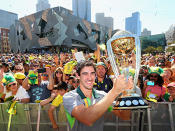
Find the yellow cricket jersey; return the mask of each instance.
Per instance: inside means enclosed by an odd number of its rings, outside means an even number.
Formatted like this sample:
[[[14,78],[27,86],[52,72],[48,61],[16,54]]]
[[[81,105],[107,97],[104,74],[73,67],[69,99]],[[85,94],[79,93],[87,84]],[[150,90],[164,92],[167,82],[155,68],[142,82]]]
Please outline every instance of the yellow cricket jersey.
[[[56,106],[54,107],[58,107],[62,102],[63,104],[63,96],[59,95],[57,95],[57,97],[52,101],[51,105]]]

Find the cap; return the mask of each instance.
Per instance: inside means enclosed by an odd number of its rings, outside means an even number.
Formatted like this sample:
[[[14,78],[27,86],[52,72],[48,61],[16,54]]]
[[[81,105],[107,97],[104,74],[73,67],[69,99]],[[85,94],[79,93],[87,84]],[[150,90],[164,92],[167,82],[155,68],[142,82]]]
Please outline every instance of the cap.
[[[9,73],[6,74],[6,76],[5,74],[2,80],[2,81],[4,85],[5,86],[6,86],[10,83],[16,81],[13,75]]]
[[[26,77],[24,73],[18,72],[19,73],[15,73],[14,76],[16,79],[25,79],[25,77]]]
[[[107,70],[107,65],[106,67],[105,63],[101,62],[98,62],[96,65],[96,67],[100,66],[100,65],[106,68]]]
[[[150,67],[148,70],[149,74],[154,73],[158,74],[159,75],[160,75],[164,72],[162,68],[158,67]]]
[[[168,84],[167,87],[167,88],[171,87],[175,87],[175,82],[172,82]]]

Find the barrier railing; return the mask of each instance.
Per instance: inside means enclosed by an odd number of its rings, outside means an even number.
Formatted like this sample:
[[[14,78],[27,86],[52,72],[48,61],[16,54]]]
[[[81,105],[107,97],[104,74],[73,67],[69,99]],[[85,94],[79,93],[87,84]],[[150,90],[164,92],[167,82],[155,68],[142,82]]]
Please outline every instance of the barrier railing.
[[[175,103],[150,103],[151,107],[151,108],[147,109],[137,110],[133,110],[132,113],[131,119],[128,121],[124,121],[117,117],[111,113],[106,113],[105,116],[104,131],[158,131],[174,131],[175,123],[174,121],[175,117]],[[29,104],[17,104],[17,108],[16,109],[17,111],[16,115],[13,115],[11,125],[11,131],[52,131],[53,130],[48,115],[48,111],[49,105],[42,107],[41,108],[39,104],[31,103]],[[61,106],[54,111],[54,115],[57,123],[59,127],[59,131],[69,131],[68,124],[66,120],[65,114],[61,108],[63,106]],[[0,130],[5,131],[7,130],[9,115],[7,112],[8,104],[6,103],[2,103],[4,104],[0,104]]]

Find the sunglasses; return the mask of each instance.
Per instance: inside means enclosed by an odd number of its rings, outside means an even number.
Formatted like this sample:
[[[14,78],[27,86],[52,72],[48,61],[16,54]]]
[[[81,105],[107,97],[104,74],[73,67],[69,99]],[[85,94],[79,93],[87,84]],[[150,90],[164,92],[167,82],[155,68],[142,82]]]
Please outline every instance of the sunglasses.
[[[39,67],[39,65],[33,65],[33,67]]]
[[[10,84],[9,87],[14,86],[16,86],[16,83],[12,83],[14,84]]]
[[[14,69],[17,71],[22,71],[24,69]]]
[[[17,79],[16,77],[16,80],[25,80],[23,79]]]
[[[42,74],[42,76],[44,76],[48,77],[48,75],[46,74]]]
[[[150,77],[157,78],[159,76],[157,75],[150,75]]]

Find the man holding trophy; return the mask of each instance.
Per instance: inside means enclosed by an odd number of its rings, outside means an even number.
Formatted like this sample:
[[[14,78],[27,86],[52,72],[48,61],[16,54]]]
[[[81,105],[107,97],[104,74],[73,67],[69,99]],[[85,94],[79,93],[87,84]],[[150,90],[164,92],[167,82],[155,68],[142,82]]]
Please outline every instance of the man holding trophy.
[[[119,117],[124,119],[126,120],[130,119],[130,110],[127,109],[131,109],[133,108],[121,108],[122,104],[127,106],[129,107],[129,105],[128,101],[129,101],[128,97],[127,97],[125,102],[122,98],[122,101],[114,101],[125,92],[134,88],[133,80],[132,77],[129,77],[129,69],[125,68],[119,69],[121,68],[116,66],[117,69],[113,69],[115,76],[115,78],[113,84],[113,88],[107,93],[93,89],[93,85],[95,81],[96,74],[95,73],[96,69],[94,65],[94,64],[89,61],[83,61],[77,64],[77,76],[80,80],[80,86],[76,89],[67,93],[63,96],[63,104],[66,111],[66,116],[67,116],[71,131],[103,131],[104,115],[104,114],[107,110],[112,112]],[[134,104],[136,104],[144,100],[140,99],[136,99],[135,100],[136,96],[134,96]],[[123,62],[122,66],[123,65],[127,63],[126,58],[122,61],[119,62]],[[127,43],[124,43],[122,50],[124,49],[123,47],[128,47]],[[114,56],[110,56],[112,52],[108,52],[109,57],[114,58]],[[112,67],[114,63],[115,62],[110,60]],[[110,45],[113,41],[108,40],[108,45],[110,41]],[[122,74],[119,73],[120,70],[122,71]],[[117,110],[119,109],[126,109],[124,110]],[[144,102],[141,103],[145,106]],[[132,52],[129,49],[128,52]],[[112,40],[114,39],[112,36]],[[118,71],[116,74],[116,70]],[[134,47],[131,48],[134,49]],[[135,73],[136,75],[136,70]]]

